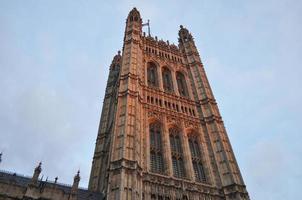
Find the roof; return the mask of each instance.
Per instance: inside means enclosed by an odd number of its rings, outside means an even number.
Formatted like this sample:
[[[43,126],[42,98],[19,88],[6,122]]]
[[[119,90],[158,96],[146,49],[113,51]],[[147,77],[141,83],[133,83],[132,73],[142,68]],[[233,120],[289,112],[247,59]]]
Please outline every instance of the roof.
[[[17,185],[21,187],[27,187],[31,180],[31,177],[26,176],[6,171],[4,171],[0,170],[0,183],[5,183]],[[104,198],[103,197],[102,193],[92,192],[85,188],[79,188],[78,191],[78,200],[101,200]],[[70,193],[71,189],[72,186],[70,185],[59,183],[55,183],[51,181],[41,181],[41,179],[38,183],[40,188],[41,187],[48,187],[56,185],[57,188],[62,190],[67,193]]]

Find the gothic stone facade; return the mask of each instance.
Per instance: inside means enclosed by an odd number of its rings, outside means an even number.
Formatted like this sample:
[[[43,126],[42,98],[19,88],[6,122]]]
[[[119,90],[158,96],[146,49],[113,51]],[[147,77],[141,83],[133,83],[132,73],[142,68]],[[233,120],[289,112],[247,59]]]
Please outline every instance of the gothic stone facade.
[[[82,189],[78,187],[80,180],[79,172],[75,175],[73,185],[69,185],[63,184],[57,182],[58,178],[55,178],[54,182],[46,180],[42,180],[43,177],[39,178],[42,168],[40,163],[35,169],[32,177],[28,177],[4,171],[0,171],[0,200],[103,200],[103,196],[101,193],[90,191],[86,189]]]
[[[89,184],[89,190],[102,193],[110,200],[163,199],[178,200],[182,199],[203,200],[248,200],[249,197],[237,163],[220,114],[192,35],[186,28],[180,26],[178,47],[153,37],[142,32],[142,19],[139,12],[134,8],[127,16],[122,55],[118,54],[114,57],[110,70],[93,160]]]

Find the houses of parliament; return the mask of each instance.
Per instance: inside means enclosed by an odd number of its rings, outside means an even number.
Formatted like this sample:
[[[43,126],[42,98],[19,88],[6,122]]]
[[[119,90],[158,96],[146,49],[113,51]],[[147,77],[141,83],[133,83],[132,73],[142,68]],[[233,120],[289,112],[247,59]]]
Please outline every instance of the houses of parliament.
[[[39,178],[43,166],[40,162],[35,169],[32,176],[27,177],[12,173],[0,171],[0,200],[22,199],[27,200],[139,200],[250,200],[249,196],[241,174],[217,105],[192,35],[185,27],[180,26],[178,37],[178,46],[151,36],[141,31],[144,25],[139,11],[134,7],[127,17],[122,51],[115,55],[110,68],[92,163],[88,189],[79,188],[80,172],[76,173],[72,186],[52,181],[43,180]]]

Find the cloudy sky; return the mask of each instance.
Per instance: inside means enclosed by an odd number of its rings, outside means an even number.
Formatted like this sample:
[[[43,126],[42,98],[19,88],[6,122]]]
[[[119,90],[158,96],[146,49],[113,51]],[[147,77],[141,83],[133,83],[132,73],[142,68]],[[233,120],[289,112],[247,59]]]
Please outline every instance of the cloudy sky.
[[[207,72],[208,77],[216,98],[248,190],[252,199],[267,200],[302,199],[300,189],[302,185],[302,149],[301,145],[302,113],[302,83],[301,79],[302,73],[301,59],[302,55],[302,32],[301,19],[302,1],[297,0],[209,1],[202,0],[190,1],[159,1],[123,0],[119,1],[83,0],[58,1],[52,0],[0,0],[0,151],[4,152],[0,169],[31,176],[34,168],[39,161],[43,162],[43,175],[51,180],[58,176],[60,182],[71,183],[77,168],[81,170],[81,186],[87,186],[108,71],[112,58],[122,46],[125,21],[128,12],[135,6],[139,9],[144,21],[150,18],[152,35],[177,44],[178,25],[182,24],[192,32]]]

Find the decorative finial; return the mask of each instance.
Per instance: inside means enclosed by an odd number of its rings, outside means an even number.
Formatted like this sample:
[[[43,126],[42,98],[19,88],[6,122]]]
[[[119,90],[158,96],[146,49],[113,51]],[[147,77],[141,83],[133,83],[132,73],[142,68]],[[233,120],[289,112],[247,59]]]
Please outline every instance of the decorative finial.
[[[122,54],[121,53],[120,49],[119,51],[118,49],[118,55]]]
[[[74,181],[75,181],[79,182],[80,178],[80,170],[78,170],[76,176],[75,174]]]
[[[58,178],[59,177],[55,177],[55,182],[54,182],[56,185]]]
[[[77,192],[80,180],[80,170],[78,170],[76,175],[75,175],[71,191],[71,194],[76,194]]]
[[[40,161],[38,165],[35,169],[36,172],[39,173],[42,171],[42,167],[40,166],[42,166],[42,162]]]
[[[180,28],[183,29],[183,25],[180,25]]]

